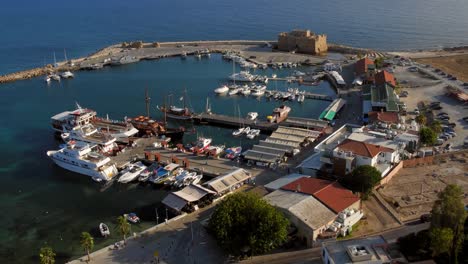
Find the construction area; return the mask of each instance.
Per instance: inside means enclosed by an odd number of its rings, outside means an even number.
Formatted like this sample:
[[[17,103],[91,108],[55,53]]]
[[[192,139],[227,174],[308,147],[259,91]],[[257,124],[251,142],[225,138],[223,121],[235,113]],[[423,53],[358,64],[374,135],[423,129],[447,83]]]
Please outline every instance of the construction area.
[[[468,167],[467,163],[468,157],[468,150],[444,155],[434,156],[432,164],[424,164],[407,167],[406,166],[386,185],[377,191],[399,214],[401,220],[405,221],[417,219],[423,214],[430,212],[439,192],[440,192],[449,184],[456,184],[462,188],[464,192],[464,203],[468,205]]]

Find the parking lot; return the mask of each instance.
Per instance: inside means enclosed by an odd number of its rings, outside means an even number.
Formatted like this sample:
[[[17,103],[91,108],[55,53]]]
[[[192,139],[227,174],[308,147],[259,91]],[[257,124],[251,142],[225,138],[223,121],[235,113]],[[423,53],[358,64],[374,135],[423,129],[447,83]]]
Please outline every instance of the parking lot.
[[[400,97],[401,101],[407,105],[407,120],[415,118],[418,114],[418,111],[421,112],[433,102],[439,102],[440,110],[432,110],[439,107],[433,107],[429,116],[433,116],[436,120],[439,116],[440,121],[446,128],[445,132],[457,136],[444,135],[450,137],[444,143],[444,148],[449,142],[454,150],[463,148],[465,139],[468,139],[468,123],[463,118],[468,116],[468,106],[464,105],[459,101],[445,95],[445,88],[447,85],[447,80],[436,79],[432,76],[425,75],[416,70],[416,72],[410,71],[408,66],[397,66],[394,70],[395,77],[402,85],[402,91],[407,91],[408,97]],[[452,133],[448,125],[454,126]]]

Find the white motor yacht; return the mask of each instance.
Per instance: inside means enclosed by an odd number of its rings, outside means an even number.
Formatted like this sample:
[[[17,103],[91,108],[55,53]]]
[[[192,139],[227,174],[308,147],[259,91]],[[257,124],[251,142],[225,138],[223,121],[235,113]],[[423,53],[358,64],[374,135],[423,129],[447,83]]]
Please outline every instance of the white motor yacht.
[[[265,90],[263,89],[257,89],[259,88],[252,90],[251,95],[254,96],[263,96],[265,94]]]
[[[247,118],[250,120],[254,120],[258,117],[258,113],[256,112],[250,112],[247,114]]]
[[[230,90],[229,89],[228,95],[237,95],[240,91],[240,89],[239,88],[235,88]]]
[[[250,131],[250,127],[245,127],[240,128],[232,133],[234,137],[235,136],[240,136],[240,135],[248,133]]]
[[[119,179],[118,178],[118,182],[125,183],[131,182],[132,181],[136,179],[140,174],[140,173],[144,171],[147,167],[140,162],[136,162],[136,163],[131,164],[125,169],[121,172],[121,175]]]
[[[215,89],[214,92],[217,94],[224,94],[228,92],[229,91],[229,87],[228,87],[225,85],[224,85],[220,87]]]
[[[260,130],[258,129],[251,129],[247,134],[246,136],[248,137],[246,138],[253,139],[259,135],[260,134]]]
[[[60,79],[60,75],[53,73],[55,74],[51,74],[50,77],[51,78],[53,79],[51,80],[60,81],[61,77]]]
[[[70,71],[66,71],[62,73],[61,72],[61,77],[65,79],[68,78],[73,78],[74,76],[74,74]]]
[[[250,72],[246,71],[240,71],[242,72],[232,74],[229,78],[231,81],[246,82],[250,82],[254,81],[255,77],[254,75],[250,74]]]
[[[107,181],[118,174],[115,164],[111,163],[110,158],[94,151],[98,147],[95,145],[90,145],[83,142],[69,141],[64,148],[54,151],[47,151],[47,155],[59,166],[65,169],[78,173],[89,176],[96,179],[100,179]]]
[[[251,91],[249,87],[247,88],[243,88],[241,91],[242,94],[246,96],[250,95],[251,93]]]

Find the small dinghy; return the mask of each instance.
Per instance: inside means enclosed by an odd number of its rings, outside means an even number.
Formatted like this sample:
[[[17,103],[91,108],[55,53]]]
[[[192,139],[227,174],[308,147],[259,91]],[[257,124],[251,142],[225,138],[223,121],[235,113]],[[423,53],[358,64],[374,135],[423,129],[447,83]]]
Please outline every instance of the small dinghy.
[[[135,224],[140,222],[140,220],[138,216],[134,213],[130,213],[128,214],[124,214],[124,217],[130,222]]]
[[[103,223],[100,223],[99,228],[101,235],[104,237],[110,236],[110,231],[107,225]]]

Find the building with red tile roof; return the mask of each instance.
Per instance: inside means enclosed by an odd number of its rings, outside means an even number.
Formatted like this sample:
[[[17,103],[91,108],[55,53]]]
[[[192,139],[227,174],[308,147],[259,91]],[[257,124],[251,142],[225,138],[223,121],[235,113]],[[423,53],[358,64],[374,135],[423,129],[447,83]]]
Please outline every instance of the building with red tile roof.
[[[394,88],[396,85],[396,81],[394,75],[385,70],[383,70],[375,74],[375,85],[379,85],[388,84],[392,85]]]
[[[399,114],[396,112],[392,112],[374,111],[368,113],[369,123],[382,122],[389,124],[395,124],[399,123]]]
[[[389,148],[364,142],[357,141],[348,139],[347,139],[337,146],[337,149],[340,150],[347,152],[351,152],[356,155],[362,156],[363,157],[372,158],[376,157],[379,153],[384,152],[394,152],[394,150]]]
[[[360,76],[365,74],[368,72],[369,68],[374,69],[375,69],[375,67],[374,62],[366,57],[357,61],[355,64],[355,72],[357,76]]]
[[[338,182],[334,182],[315,178],[303,177],[282,187],[281,189],[296,192],[312,195],[331,210],[337,214],[346,209],[353,206],[360,201],[359,197],[353,193],[349,190],[340,185]]]

